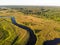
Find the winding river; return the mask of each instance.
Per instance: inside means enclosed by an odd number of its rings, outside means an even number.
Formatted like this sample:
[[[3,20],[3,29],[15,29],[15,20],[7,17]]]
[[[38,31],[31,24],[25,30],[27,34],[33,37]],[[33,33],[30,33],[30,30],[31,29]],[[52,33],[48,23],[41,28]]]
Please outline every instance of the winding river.
[[[26,45],[35,45],[35,44],[37,40],[36,36],[32,30],[33,29],[31,29],[28,27],[21,24],[16,23],[16,21],[14,17],[11,17],[12,23],[17,26],[24,29],[29,32],[30,36],[28,41]]]

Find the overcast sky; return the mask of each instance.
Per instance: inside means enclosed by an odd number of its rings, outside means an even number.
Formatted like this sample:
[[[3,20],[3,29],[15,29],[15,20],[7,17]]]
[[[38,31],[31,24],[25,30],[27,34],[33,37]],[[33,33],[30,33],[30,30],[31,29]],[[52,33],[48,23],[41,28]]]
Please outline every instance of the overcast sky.
[[[42,6],[40,5],[47,6],[45,5],[50,6],[60,6],[60,0],[0,0],[0,5],[35,5]]]

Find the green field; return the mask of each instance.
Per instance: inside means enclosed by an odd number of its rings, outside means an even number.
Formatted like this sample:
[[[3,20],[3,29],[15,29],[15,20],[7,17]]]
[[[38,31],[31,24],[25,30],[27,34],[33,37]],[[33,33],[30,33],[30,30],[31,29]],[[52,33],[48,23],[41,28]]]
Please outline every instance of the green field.
[[[4,19],[3,18],[0,18],[0,45],[24,45],[27,41],[28,40],[29,34],[25,30],[18,27],[11,23],[11,21],[9,21],[9,19],[7,21],[6,18]],[[23,33],[21,33],[22,31]],[[24,41],[22,41],[24,39]],[[27,37],[25,38],[25,37]],[[15,40],[16,39],[16,40]],[[14,41],[15,41],[15,42]],[[14,43],[13,42],[14,42]]]

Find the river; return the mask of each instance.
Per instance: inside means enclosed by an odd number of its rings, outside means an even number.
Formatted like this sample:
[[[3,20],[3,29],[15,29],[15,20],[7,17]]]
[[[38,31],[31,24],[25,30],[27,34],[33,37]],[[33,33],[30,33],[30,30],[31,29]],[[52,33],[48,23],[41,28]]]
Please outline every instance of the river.
[[[12,23],[17,26],[24,29],[29,32],[30,36],[28,41],[26,45],[35,45],[37,40],[37,38],[33,31],[33,30],[28,27],[21,24],[18,24],[13,16],[12,18],[11,16]]]

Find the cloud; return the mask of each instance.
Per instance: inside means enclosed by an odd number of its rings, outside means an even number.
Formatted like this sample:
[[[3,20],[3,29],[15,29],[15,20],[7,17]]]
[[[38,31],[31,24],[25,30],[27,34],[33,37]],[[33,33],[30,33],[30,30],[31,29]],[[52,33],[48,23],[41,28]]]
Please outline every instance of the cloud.
[[[0,0],[0,5],[39,5],[37,6],[44,5],[55,5],[53,6],[57,5],[55,6],[60,6],[60,0]]]

